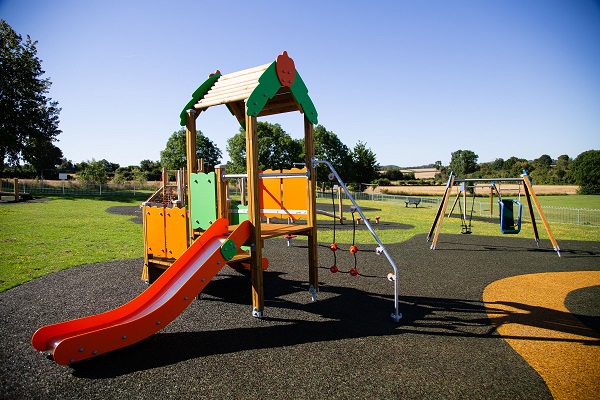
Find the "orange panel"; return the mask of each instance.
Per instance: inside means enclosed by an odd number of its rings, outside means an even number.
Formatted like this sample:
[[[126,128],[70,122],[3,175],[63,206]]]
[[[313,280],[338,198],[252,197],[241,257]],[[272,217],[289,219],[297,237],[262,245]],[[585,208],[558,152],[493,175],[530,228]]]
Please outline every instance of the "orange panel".
[[[275,178],[259,178],[260,202],[260,210],[282,210],[281,187],[281,179]],[[282,214],[277,213],[261,212],[261,216],[265,216],[269,218],[274,217],[282,218]],[[267,170],[266,169],[265,174],[272,173],[278,173],[281,171]]]
[[[187,226],[186,209],[182,208],[174,207],[165,209],[166,242],[167,248],[167,257],[178,259],[187,249]]]
[[[148,248],[146,249],[147,253],[159,257],[166,257],[166,246],[165,229],[164,208],[162,207],[151,206],[151,207],[145,206],[146,218],[146,223],[145,232],[147,240]]]
[[[308,179],[302,178],[283,178],[283,209],[290,212],[284,216],[295,220],[300,219],[307,219],[308,201],[307,195],[308,191]],[[306,172],[306,168],[301,169],[294,168],[290,170],[283,170],[282,173],[299,173]]]

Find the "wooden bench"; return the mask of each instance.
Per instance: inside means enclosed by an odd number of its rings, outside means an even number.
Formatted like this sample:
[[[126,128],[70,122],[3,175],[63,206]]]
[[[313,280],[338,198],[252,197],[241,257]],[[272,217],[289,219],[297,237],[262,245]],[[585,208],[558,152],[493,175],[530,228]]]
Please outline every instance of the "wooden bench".
[[[406,206],[404,207],[407,207],[412,204],[416,205],[415,206],[415,208],[417,208],[421,201],[421,198],[408,197],[406,201],[405,200]]]

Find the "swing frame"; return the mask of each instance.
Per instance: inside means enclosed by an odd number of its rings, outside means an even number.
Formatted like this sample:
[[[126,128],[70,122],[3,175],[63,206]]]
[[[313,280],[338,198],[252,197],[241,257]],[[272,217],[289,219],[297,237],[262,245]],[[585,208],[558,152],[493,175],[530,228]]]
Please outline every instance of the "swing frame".
[[[464,203],[466,207],[466,197],[465,190],[468,188],[467,183],[490,182],[490,217],[492,213],[493,195],[495,190],[501,201],[501,192],[495,184],[501,182],[509,182],[519,184],[519,201],[520,199],[520,189],[522,184],[526,199],[533,229],[535,242],[538,248],[540,242],[536,219],[533,210],[533,206],[535,206],[554,249],[560,258],[560,248],[553,234],[533,189],[529,175],[523,169],[523,174],[518,178],[457,178],[452,171],[447,182],[443,197],[429,232],[427,238],[428,242],[433,241],[430,247],[433,251],[436,249],[442,225],[448,206],[450,196],[452,191],[456,185],[460,184],[459,191],[450,212],[449,217],[458,201],[460,205],[460,195],[463,194]],[[464,213],[460,218],[464,218],[461,224],[466,220],[466,208]],[[521,211],[519,211],[519,230],[520,232]],[[522,207],[520,201],[517,203]],[[500,222],[502,225],[502,215]]]

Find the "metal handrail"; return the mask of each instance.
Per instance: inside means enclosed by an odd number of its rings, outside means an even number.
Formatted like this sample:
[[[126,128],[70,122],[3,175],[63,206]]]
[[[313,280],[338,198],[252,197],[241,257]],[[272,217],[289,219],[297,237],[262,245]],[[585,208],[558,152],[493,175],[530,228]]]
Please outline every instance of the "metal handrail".
[[[397,322],[402,318],[402,314],[399,313],[398,286],[398,269],[394,261],[382,242],[381,241],[368,220],[344,183],[335,169],[329,161],[313,158],[311,161],[313,165],[319,164],[323,164],[327,165],[350,200],[363,220],[365,224],[379,246],[383,254],[384,254],[394,270],[393,283],[394,281],[394,312],[390,316]]]

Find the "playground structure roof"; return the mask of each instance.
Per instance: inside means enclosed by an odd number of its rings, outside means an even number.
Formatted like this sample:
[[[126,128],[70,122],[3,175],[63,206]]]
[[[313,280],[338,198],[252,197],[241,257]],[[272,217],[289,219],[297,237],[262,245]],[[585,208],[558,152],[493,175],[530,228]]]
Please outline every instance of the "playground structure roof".
[[[258,117],[295,111],[300,111],[314,124],[318,123],[318,115],[313,103],[309,96],[307,88],[295,67],[294,62],[284,50],[274,62],[232,73],[223,75],[219,70],[209,76],[192,95],[192,99],[188,102],[180,114],[182,127],[186,123],[185,113],[189,109],[194,109],[200,112],[216,105],[225,104],[241,125],[245,127],[245,119],[246,115]]]

